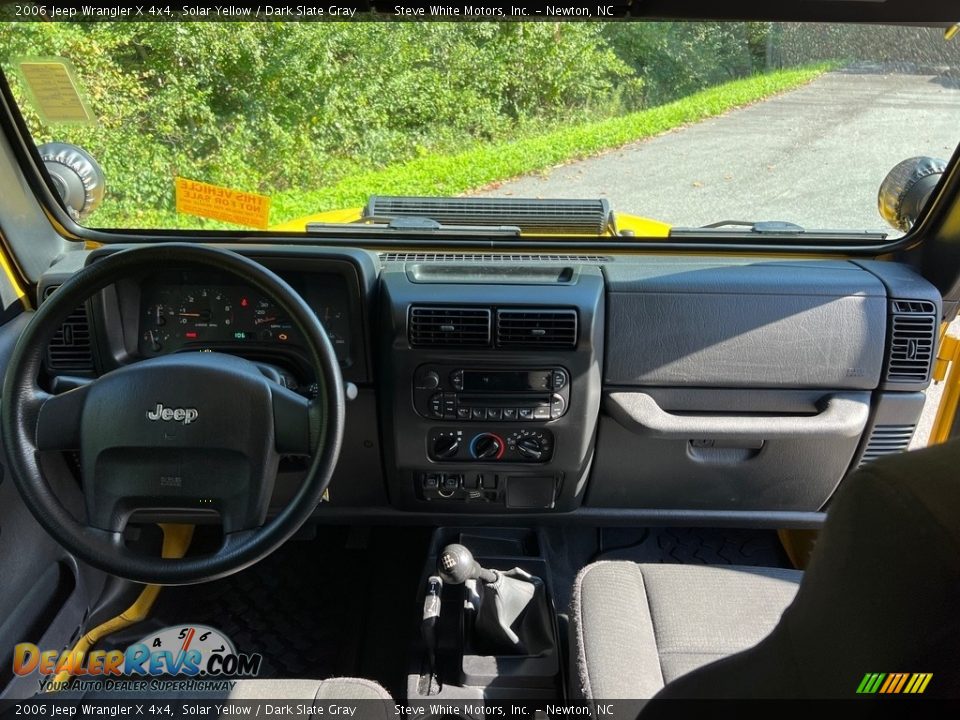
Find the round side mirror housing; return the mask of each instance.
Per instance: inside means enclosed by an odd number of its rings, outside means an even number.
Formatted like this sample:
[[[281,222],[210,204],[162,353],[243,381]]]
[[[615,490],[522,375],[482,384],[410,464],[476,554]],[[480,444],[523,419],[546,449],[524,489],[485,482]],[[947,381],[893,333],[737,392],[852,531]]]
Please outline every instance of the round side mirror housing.
[[[890,171],[881,184],[878,196],[878,206],[880,214],[888,224],[897,229],[906,232],[910,230],[930,198],[948,164],[944,160],[928,157],[915,157],[900,162]]]
[[[78,222],[83,220],[99,206],[103,199],[106,187],[104,172],[94,158],[85,150],[78,146],[61,142],[50,142],[38,146],[38,152],[52,181],[72,218]]]

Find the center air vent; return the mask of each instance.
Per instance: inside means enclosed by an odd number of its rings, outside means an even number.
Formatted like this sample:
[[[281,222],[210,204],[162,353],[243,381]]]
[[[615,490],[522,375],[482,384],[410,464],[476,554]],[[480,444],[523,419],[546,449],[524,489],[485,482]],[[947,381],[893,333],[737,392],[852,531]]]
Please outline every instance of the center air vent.
[[[416,306],[410,309],[408,327],[409,343],[415,347],[482,347],[489,346],[491,338],[491,310],[486,308],[468,308]]]
[[[508,348],[575,348],[577,340],[577,314],[575,310],[503,309],[497,311],[496,336],[497,347]]]
[[[47,367],[52,372],[85,375],[92,374],[94,370],[90,329],[86,307],[82,304],[72,312],[50,340],[47,351]],[[51,286],[44,291],[44,298],[48,297],[58,286]]]
[[[886,376],[887,383],[923,386],[929,382],[934,353],[938,321],[937,309],[934,303],[928,301],[906,300],[892,300],[891,305],[891,328],[890,351]]]

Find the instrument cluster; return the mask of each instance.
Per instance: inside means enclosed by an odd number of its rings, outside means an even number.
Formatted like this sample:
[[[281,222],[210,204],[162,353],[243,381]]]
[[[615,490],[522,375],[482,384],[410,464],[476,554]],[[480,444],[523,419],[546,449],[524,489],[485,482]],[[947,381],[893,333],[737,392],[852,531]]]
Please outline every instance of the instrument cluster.
[[[142,286],[138,344],[139,353],[146,358],[184,350],[249,346],[265,346],[275,349],[282,346],[303,347],[303,338],[286,313],[270,298],[258,291],[226,277],[189,271],[159,273]],[[348,291],[343,276],[327,273],[283,273],[284,277],[300,294],[321,320],[342,366],[349,365],[351,354],[351,326]]]

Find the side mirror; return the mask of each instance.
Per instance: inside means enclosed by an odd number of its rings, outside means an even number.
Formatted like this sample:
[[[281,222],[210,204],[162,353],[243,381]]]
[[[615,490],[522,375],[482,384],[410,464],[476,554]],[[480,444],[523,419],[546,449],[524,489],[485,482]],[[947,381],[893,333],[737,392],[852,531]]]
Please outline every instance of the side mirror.
[[[94,158],[84,149],[75,145],[59,142],[50,142],[38,146],[38,151],[57,191],[74,221],[81,221],[96,209],[103,199],[106,187],[104,172]]]
[[[904,232],[909,231],[925,206],[946,169],[947,163],[943,160],[927,157],[915,157],[900,162],[891,170],[881,184],[878,197],[878,206],[880,214],[889,225]]]

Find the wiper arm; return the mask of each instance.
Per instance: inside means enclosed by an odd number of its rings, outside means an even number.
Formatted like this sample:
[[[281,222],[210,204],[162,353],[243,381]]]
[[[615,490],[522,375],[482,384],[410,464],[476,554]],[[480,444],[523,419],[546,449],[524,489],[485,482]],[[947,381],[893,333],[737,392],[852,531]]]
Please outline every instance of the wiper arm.
[[[761,236],[765,238],[781,238],[785,239],[802,237],[806,240],[827,240],[834,238],[853,239],[867,244],[885,240],[888,236],[887,232],[863,230],[839,230],[827,229],[809,230],[797,224],[784,221],[760,221],[724,220],[699,227],[672,227],[669,234],[671,238],[693,238],[708,235],[721,235],[750,240]]]
[[[305,230],[308,234],[327,237],[369,237],[373,235],[380,235],[404,237],[428,235],[433,236],[474,236],[521,237],[521,227],[506,225],[497,226],[475,225],[444,225],[430,218],[405,216],[390,218],[381,218],[370,216],[362,218],[359,223],[308,223]]]

